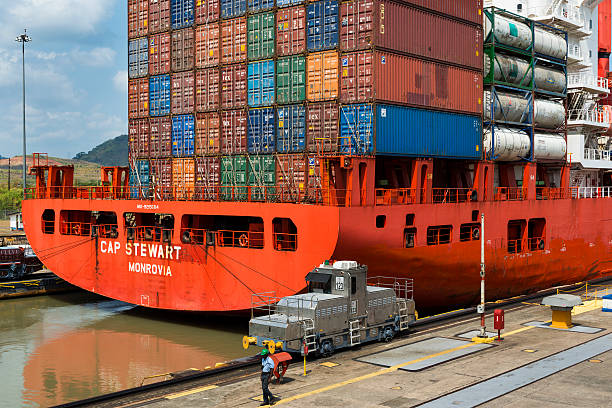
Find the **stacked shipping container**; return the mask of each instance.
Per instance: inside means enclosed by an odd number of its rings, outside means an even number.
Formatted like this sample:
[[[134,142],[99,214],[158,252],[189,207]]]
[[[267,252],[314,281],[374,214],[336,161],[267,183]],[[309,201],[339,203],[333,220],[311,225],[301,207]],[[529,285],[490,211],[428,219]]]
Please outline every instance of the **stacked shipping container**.
[[[306,190],[318,188],[319,155],[400,155],[451,158],[479,159],[481,154],[482,42],[481,1],[387,0],[322,0],[305,3],[297,0],[128,0],[129,71],[130,167],[138,169],[137,161],[151,160],[147,177],[134,177],[141,184],[146,180],[160,187],[192,186],[195,197],[210,198],[219,190],[225,199],[265,199],[268,192],[284,197],[307,197]],[[242,190],[245,186],[269,186],[278,188]]]

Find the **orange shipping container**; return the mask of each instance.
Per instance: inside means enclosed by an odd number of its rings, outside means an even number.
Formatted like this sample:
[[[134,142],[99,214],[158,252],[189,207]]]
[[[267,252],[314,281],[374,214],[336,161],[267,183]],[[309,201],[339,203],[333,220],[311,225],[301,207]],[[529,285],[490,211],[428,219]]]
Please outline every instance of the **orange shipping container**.
[[[195,6],[195,23],[199,25],[202,24],[207,24],[211,22],[215,21],[219,19],[219,0],[197,0]]]
[[[196,105],[197,111],[206,111],[219,109],[220,99],[220,88],[219,84],[220,80],[220,75],[218,67],[209,68],[196,72]]]
[[[338,97],[338,54],[335,50],[309,54],[307,58],[307,99],[310,101],[318,101],[334,99]]]
[[[221,63],[228,64],[239,62],[246,61],[247,57],[247,33],[246,18],[243,17],[236,18],[222,21],[221,26]]]
[[[171,66],[173,71],[191,70],[194,66],[195,31],[191,28],[181,29],[172,33],[171,50]]]
[[[149,55],[149,75],[156,75],[170,72],[170,52],[171,48],[170,39],[170,33],[162,33],[150,36]]]
[[[171,110],[172,114],[186,114],[194,112],[195,96],[194,98],[195,84],[195,76],[193,71],[187,71],[189,72],[173,73],[171,77],[171,85],[172,89],[171,100]]]
[[[277,13],[276,36],[277,40],[276,49],[279,56],[298,54],[306,51],[306,11],[304,6],[297,6],[295,7],[279,9]]]
[[[201,68],[212,66],[217,66],[219,63],[219,52],[220,48],[219,41],[220,36],[219,23],[212,23],[197,27],[196,31],[195,56],[195,61],[196,67]]]
[[[379,101],[449,111],[480,114],[482,110],[482,76],[480,72],[395,54],[376,51],[362,51],[345,54],[341,57],[341,103],[357,103]]]
[[[195,182],[195,162],[193,158],[174,158],[172,161],[172,184],[174,189],[175,199],[190,199],[193,194]]]
[[[220,122],[220,117],[218,112],[210,112],[208,113],[198,113],[196,117],[196,141],[195,148],[196,154],[205,156],[210,155],[215,155],[220,153],[220,133],[221,129]]]
[[[149,80],[146,78],[129,80],[128,91],[128,114],[129,118],[135,118],[144,117],[149,115]]]

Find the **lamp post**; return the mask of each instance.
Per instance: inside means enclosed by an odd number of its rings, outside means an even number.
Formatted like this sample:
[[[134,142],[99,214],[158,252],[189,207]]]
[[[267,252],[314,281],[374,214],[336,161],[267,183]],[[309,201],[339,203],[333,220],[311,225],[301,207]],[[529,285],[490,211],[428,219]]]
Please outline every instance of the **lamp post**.
[[[26,162],[26,113],[25,90],[25,43],[32,41],[32,39],[27,35],[27,31],[28,30],[24,29],[24,33],[18,36],[15,41],[21,43],[22,47],[22,90],[23,112],[23,188],[24,200],[26,197],[27,186],[26,183],[26,171],[27,167]]]

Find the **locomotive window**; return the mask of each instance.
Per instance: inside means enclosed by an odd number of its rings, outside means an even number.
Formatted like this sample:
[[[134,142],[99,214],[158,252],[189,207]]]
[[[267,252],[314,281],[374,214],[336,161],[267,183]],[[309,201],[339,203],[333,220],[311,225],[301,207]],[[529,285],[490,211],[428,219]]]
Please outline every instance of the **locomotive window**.
[[[351,294],[355,294],[356,292],[356,277],[351,277]]]

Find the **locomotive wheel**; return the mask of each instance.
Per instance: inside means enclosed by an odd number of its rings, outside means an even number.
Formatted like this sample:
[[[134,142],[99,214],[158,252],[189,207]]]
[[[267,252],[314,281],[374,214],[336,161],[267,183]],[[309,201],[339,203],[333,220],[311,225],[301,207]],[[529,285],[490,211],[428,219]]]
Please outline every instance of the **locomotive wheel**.
[[[386,342],[390,342],[393,338],[395,334],[392,326],[387,326],[382,330],[384,330],[383,335],[383,340]]]
[[[334,352],[334,348],[331,340],[326,340],[321,343],[320,348],[320,355],[324,357],[330,357]]]

